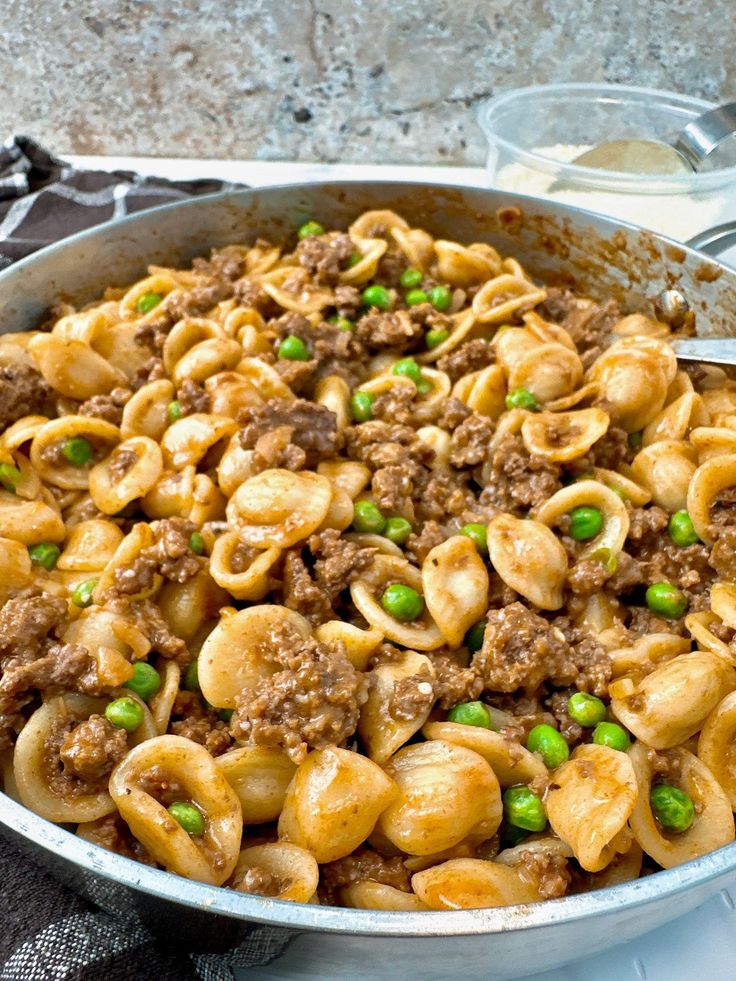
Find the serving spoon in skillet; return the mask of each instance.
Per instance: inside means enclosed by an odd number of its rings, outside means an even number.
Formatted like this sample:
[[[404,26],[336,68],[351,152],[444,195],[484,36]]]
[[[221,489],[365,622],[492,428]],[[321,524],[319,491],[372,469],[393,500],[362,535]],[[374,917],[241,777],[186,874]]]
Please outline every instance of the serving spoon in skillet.
[[[687,337],[673,339],[672,346],[678,360],[682,362],[697,362],[709,364],[736,367],[736,337]],[[674,328],[682,326],[690,308],[686,298],[678,289],[666,289],[654,301],[655,312],[658,319],[667,323]],[[736,239],[736,228],[733,235]]]

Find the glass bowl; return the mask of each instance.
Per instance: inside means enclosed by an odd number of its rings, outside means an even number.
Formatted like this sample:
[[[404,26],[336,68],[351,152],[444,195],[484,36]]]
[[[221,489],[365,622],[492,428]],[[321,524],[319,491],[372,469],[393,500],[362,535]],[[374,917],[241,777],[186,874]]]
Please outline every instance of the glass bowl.
[[[508,92],[481,103],[477,117],[489,145],[487,164],[491,186],[555,200],[638,224],[681,240],[736,217],[736,166],[692,174],[656,175],[618,172],[577,165],[570,161],[597,143],[620,139],[652,139],[671,143],[688,122],[715,106],[710,102],[660,90],[618,85],[579,83],[525,87]]]

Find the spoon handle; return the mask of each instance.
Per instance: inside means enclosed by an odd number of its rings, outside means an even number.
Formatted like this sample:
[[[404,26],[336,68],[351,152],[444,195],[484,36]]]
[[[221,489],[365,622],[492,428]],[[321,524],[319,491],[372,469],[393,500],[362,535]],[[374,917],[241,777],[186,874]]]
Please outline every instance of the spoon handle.
[[[712,338],[698,337],[674,340],[672,346],[678,360],[685,362],[694,362],[730,366],[736,366],[736,338]]]
[[[717,255],[736,244],[736,221],[731,221],[708,229],[694,236],[685,243],[689,246],[710,255]]]
[[[707,112],[690,122],[679,135],[674,145],[677,151],[685,157],[694,169],[698,170],[700,164],[728,139],[732,138],[736,129],[736,103],[728,103]]]

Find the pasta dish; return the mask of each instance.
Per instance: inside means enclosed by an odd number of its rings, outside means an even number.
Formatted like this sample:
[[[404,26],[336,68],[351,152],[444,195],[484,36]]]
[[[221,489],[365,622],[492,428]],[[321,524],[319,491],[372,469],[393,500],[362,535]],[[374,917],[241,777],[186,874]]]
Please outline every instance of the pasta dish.
[[[0,335],[0,768],[5,794],[96,845],[194,880],[273,898],[381,910],[459,909],[529,903],[612,885],[676,865],[735,841],[736,766],[736,385],[719,368],[680,369],[668,340],[684,326],[541,284],[489,245],[436,239],[391,211],[371,211],[340,232],[308,220],[283,246],[264,240],[220,248],[185,269],[150,266],[146,277],[79,310],[61,302],[38,331]]]

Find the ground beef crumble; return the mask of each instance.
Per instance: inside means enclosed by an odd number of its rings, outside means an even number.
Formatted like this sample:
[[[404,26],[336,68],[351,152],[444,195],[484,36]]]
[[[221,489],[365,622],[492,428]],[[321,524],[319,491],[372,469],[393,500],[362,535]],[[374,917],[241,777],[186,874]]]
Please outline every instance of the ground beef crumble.
[[[499,692],[512,692],[519,688],[532,691],[549,678],[554,684],[565,685],[574,680],[578,674],[569,645],[562,631],[517,601],[499,610],[490,610],[482,648],[475,654],[472,665],[481,675],[486,689]]]
[[[289,550],[285,556],[283,570],[283,602],[286,607],[299,613],[315,626],[334,618],[331,593],[320,583],[314,580],[299,550]]]
[[[314,467],[323,460],[333,458],[337,453],[340,446],[336,415],[324,406],[300,399],[288,400],[273,398],[263,404],[246,408],[241,415],[242,428],[239,435],[240,443],[244,449],[253,449],[261,438],[276,429],[289,428],[289,442],[304,452],[304,466]]]
[[[524,876],[537,884],[541,896],[545,899],[557,898],[565,895],[573,878],[568,869],[568,860],[563,856],[544,851],[522,850],[518,856],[518,865],[523,871]]]
[[[374,548],[361,546],[357,543],[341,537],[340,532],[335,529],[328,529],[318,534],[312,535],[308,541],[309,550],[315,558],[314,571],[316,581],[327,593],[333,602],[358,576],[370,566],[376,553]]]
[[[125,596],[131,596],[142,592],[153,585],[155,575],[159,574],[169,581],[184,583],[198,574],[204,566],[204,560],[191,549],[190,543],[191,535],[198,529],[195,524],[184,518],[174,517],[153,522],[151,526],[154,532],[154,544],[142,549],[130,564],[117,566],[113,571],[114,593]]]
[[[540,505],[561,488],[561,467],[543,457],[528,453],[520,436],[508,435],[502,438],[493,449],[480,482],[484,488],[479,499],[482,505],[489,504],[518,515],[526,510]]]
[[[416,674],[399,679],[395,684],[389,705],[389,713],[394,720],[413,721],[429,711],[435,700],[435,687],[433,679],[425,665],[423,670]]]
[[[238,697],[236,712],[232,719],[231,730],[234,737],[260,745],[281,746],[295,763],[302,762],[309,748],[316,749],[331,745],[341,745],[355,732],[361,706],[367,698],[367,681],[364,675],[356,670],[346,656],[342,644],[323,645],[311,638],[305,641],[292,629],[285,626],[275,630],[270,654],[281,670]]]
[[[320,869],[321,874],[319,891],[320,901],[329,904],[341,904],[340,890],[345,887],[354,883],[366,880],[382,883],[404,892],[411,892],[410,875],[400,857],[385,857],[364,845],[347,857],[322,865]]]
[[[436,676],[434,686],[434,692],[439,707],[445,710],[464,702],[476,700],[483,691],[484,683],[476,665],[463,665],[460,653],[442,649],[426,653],[433,665]]]
[[[210,410],[210,397],[203,387],[191,379],[185,379],[176,391],[176,400],[178,401],[182,416],[186,416],[195,413],[208,413]]]
[[[424,336],[423,326],[412,319],[406,311],[368,312],[357,322],[355,336],[372,352],[392,349],[398,353],[414,350]]]
[[[76,412],[80,415],[99,418],[118,426],[122,423],[123,411],[132,394],[129,388],[119,387],[112,390],[109,395],[96,395],[81,404]]]
[[[495,353],[493,348],[487,341],[480,339],[474,339],[463,343],[453,350],[439,359],[436,367],[447,374],[453,384],[465,375],[478,371],[495,362]]]
[[[474,413],[462,421],[454,430],[451,438],[450,461],[453,466],[458,468],[477,465],[484,460],[489,450],[489,445],[495,429],[495,425],[491,419],[485,416]]]
[[[327,238],[312,236],[308,236],[299,243],[296,251],[296,255],[301,265],[319,283],[333,286],[337,284],[340,273],[355,250],[354,244],[348,234],[340,234]]]
[[[34,414],[44,414],[48,407],[51,391],[41,375],[33,366],[19,361],[0,364],[0,433],[23,416]]]
[[[126,730],[115,727],[102,716],[93,714],[86,720],[78,724],[66,735],[60,749],[60,758],[66,772],[89,783],[98,783],[108,776],[116,764],[124,757],[128,750],[127,735]]]
[[[227,751],[232,745],[232,739],[226,723],[212,707],[206,704],[199,692],[182,691],[178,692],[172,708],[169,731],[173,734],[187,738],[205,747],[212,756],[217,756]]]

